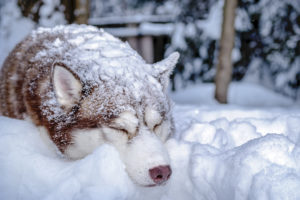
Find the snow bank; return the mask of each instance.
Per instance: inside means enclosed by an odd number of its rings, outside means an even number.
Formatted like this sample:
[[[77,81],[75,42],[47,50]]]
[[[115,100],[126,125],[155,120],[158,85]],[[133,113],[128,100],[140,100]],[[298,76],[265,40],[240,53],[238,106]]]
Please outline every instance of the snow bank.
[[[175,106],[174,114],[177,130],[173,138],[168,141],[166,145],[170,154],[173,172],[172,177],[166,186],[143,188],[135,185],[128,176],[116,150],[110,145],[101,146],[94,152],[82,160],[74,161],[69,161],[62,158],[42,140],[37,130],[31,123],[0,116],[0,199],[123,199],[141,199],[182,200],[210,199],[214,200],[271,199],[286,199],[293,200],[300,199],[300,134],[300,108],[273,108],[263,109],[235,106],[207,105],[205,106]]]
[[[239,200],[244,199],[300,199],[300,147],[300,137],[299,133],[300,127],[300,109],[263,109],[245,108],[233,106],[206,106],[198,107],[186,106],[184,107],[180,106],[175,108],[175,114],[176,128],[181,131],[176,133],[174,139],[169,141],[169,147],[173,164],[178,167],[185,166],[182,171],[187,173],[182,181],[184,183],[188,183],[185,190],[189,189],[190,199],[226,199],[230,200],[235,199]],[[181,181],[178,180],[174,185],[180,185]],[[173,195],[171,199],[176,199]],[[173,192],[177,192],[176,188]]]
[[[9,53],[15,46],[17,44],[27,36],[34,28],[39,27],[53,27],[60,24],[67,24],[63,13],[64,8],[60,4],[60,0],[41,0],[40,3],[41,3],[38,14],[39,18],[38,24],[29,18],[23,16],[20,9],[17,4],[18,4],[18,0],[3,0],[3,4],[2,8],[0,2],[0,64],[1,69],[2,64]],[[37,3],[35,5],[37,8]]]
[[[260,85],[254,83],[248,82],[232,82],[229,87],[228,98],[228,102],[231,104],[245,106],[253,106],[257,107],[268,106],[292,106],[297,103],[287,97],[280,94],[274,92]],[[175,102],[180,104],[203,105],[215,105],[219,104],[215,101],[214,96],[215,85],[212,83],[205,83],[201,84],[190,86],[183,90],[179,90],[173,93],[170,92],[170,95]]]
[[[61,158],[44,143],[34,125],[28,122],[8,118],[4,117],[0,117],[0,192],[0,199],[96,199],[102,197],[105,199],[124,199],[129,191],[131,183],[124,169],[124,165],[120,160],[117,151],[112,147],[107,145],[103,145],[92,154],[81,160],[75,161],[69,161]]]

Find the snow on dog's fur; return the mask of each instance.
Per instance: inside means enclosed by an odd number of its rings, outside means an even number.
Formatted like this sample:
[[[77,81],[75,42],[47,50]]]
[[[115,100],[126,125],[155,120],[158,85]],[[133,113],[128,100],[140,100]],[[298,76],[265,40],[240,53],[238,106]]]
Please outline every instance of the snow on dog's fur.
[[[125,43],[103,31],[91,26],[69,25],[71,26],[59,26],[52,29],[41,28],[34,32],[19,44],[9,55],[2,68],[0,80],[0,114],[11,117],[21,119],[29,118],[39,127],[41,131],[45,132],[63,154],[70,159],[79,159],[90,153],[101,144],[110,143],[118,150],[129,174],[133,181],[140,185],[147,186],[158,185],[166,182],[171,174],[171,170],[168,153],[163,145],[172,132],[173,128],[170,103],[166,93],[169,75],[177,61],[179,54],[174,53],[160,63],[148,64],[133,50]]]

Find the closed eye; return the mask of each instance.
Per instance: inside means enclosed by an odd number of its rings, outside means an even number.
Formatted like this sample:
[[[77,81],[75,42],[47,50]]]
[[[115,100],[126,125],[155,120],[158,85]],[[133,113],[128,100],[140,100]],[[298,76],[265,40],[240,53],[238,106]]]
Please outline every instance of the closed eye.
[[[127,136],[129,140],[133,138],[135,136],[136,136],[137,133],[136,132],[132,133],[127,130],[122,128],[110,127],[108,128],[110,128],[117,131],[127,135]]]
[[[97,124],[93,124],[95,125],[91,125],[90,128],[92,129],[99,128],[99,125]]]
[[[129,134],[128,130],[122,128],[114,127],[110,126],[109,128],[119,131],[121,131],[127,134]]]
[[[128,111],[126,111],[121,114],[109,125],[110,127],[120,131],[122,131],[128,134],[129,135],[135,135],[137,131],[138,127],[138,119],[136,115]]]
[[[155,125],[154,124],[153,131],[154,131],[161,126],[162,122],[161,120],[161,122]]]

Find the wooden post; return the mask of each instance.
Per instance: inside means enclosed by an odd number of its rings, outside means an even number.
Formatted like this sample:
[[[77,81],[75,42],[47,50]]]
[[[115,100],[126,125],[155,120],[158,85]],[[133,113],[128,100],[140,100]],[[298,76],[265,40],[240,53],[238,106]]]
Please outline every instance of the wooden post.
[[[126,40],[130,45],[131,47],[132,48],[137,51],[139,51],[138,47],[139,45],[138,46],[138,41],[137,37],[127,37]]]
[[[79,24],[87,24],[89,15],[89,0],[74,0],[76,1],[75,8],[76,6],[75,10],[74,15],[75,13],[75,22]]]
[[[144,36],[140,39],[141,53],[142,57],[144,58],[147,63],[151,63],[151,65],[154,61],[154,55],[153,51],[154,53],[153,44],[153,40],[151,36]]]
[[[215,79],[215,83],[216,87],[215,92],[215,98],[218,102],[223,103],[227,103],[227,98],[228,88],[231,81],[232,69],[232,60],[231,56],[234,45],[235,31],[234,25],[235,17],[235,12],[237,5],[237,0],[225,0],[224,5],[223,12],[222,35],[221,33],[220,47],[217,67],[217,71]]]

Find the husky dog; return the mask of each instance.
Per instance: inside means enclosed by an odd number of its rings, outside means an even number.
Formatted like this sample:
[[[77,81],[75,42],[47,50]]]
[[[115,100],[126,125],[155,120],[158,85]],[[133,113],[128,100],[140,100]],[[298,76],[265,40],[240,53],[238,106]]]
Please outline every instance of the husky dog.
[[[0,115],[21,119],[29,119],[43,132],[47,134],[62,154],[71,159],[79,159],[89,154],[100,145],[106,143],[112,144],[117,149],[129,175],[133,181],[142,186],[153,186],[165,183],[171,175],[171,170],[169,156],[164,146],[165,142],[173,131],[173,125],[171,113],[171,105],[166,93],[169,76],[179,57],[177,51],[164,60],[154,64],[147,64],[130,46],[100,29],[91,26],[81,25],[70,25],[51,28],[39,28],[17,45],[7,58],[1,70],[0,81]]]

